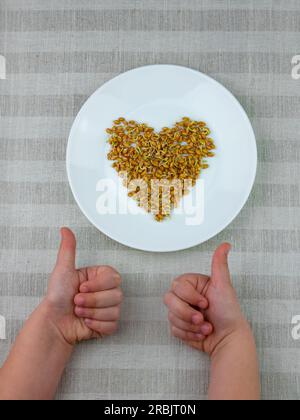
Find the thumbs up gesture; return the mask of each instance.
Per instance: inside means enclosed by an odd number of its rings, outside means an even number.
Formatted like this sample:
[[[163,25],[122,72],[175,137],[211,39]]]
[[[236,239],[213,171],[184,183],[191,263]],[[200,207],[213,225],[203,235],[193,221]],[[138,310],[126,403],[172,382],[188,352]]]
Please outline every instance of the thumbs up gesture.
[[[172,334],[193,347],[212,355],[217,348],[225,339],[241,329],[248,328],[248,325],[241,311],[235,291],[231,283],[230,275],[228,265],[228,256],[230,249],[230,244],[224,243],[218,247],[213,256],[212,265],[211,276],[207,276],[202,274],[185,274],[177,278],[173,281],[171,289],[165,296],[164,301],[168,308]]]
[[[120,288],[121,279],[119,273],[109,266],[96,266],[77,269],[75,265],[76,240],[72,231],[66,228],[61,228],[61,242],[56,264],[53,272],[51,276],[47,295],[44,302],[48,306],[52,322],[67,343],[74,345],[75,343],[93,338],[101,338],[115,332],[117,328],[117,324],[120,314],[120,307],[122,300],[122,292]]]

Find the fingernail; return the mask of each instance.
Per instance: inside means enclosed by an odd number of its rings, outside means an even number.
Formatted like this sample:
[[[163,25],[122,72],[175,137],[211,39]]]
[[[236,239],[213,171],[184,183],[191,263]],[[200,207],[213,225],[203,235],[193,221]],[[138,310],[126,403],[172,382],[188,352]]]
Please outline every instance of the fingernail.
[[[76,302],[78,306],[83,305],[85,300],[82,296],[78,296],[76,299]]]
[[[78,307],[74,308],[76,309],[76,313],[79,315],[82,315],[84,311],[84,308]]]
[[[85,319],[85,323],[90,325],[92,321],[89,319]]]
[[[199,303],[198,302],[198,306],[202,309],[208,308],[207,307],[207,301],[205,299],[201,299]]]
[[[204,339],[204,338],[203,334],[196,334],[196,337],[200,340]]]
[[[196,314],[192,316],[192,320],[193,324],[198,325],[202,320],[202,318],[198,315]]]
[[[211,327],[209,325],[205,324],[201,327],[201,329],[202,333],[206,335],[210,333],[211,331]]]
[[[81,290],[83,293],[87,293],[88,291],[89,290],[87,285],[83,285],[82,287],[81,285]]]

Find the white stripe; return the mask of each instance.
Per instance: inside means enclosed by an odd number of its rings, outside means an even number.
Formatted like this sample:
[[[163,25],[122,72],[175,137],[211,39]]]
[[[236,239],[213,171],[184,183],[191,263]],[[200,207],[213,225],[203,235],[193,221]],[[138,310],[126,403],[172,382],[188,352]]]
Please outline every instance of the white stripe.
[[[111,359],[113,360],[114,368],[137,369],[142,368],[151,369],[154,365],[156,369],[184,369],[205,370],[209,367],[209,363],[206,357],[191,349],[187,346],[183,346],[175,345],[178,342],[174,340],[174,345],[154,345],[149,346],[143,345],[136,345],[133,347],[129,345],[106,345],[103,342],[103,351],[99,353],[99,344],[95,343],[89,346],[89,357],[85,357],[86,351],[85,347],[76,351],[70,365],[71,369],[79,366],[86,369],[105,366],[107,362],[107,354],[110,354]],[[261,371],[265,373],[271,373],[275,371],[279,373],[300,373],[300,349],[293,349],[285,348],[275,349],[266,347],[258,349]]]
[[[291,321],[293,316],[300,314],[300,300],[266,299],[262,300],[254,299],[242,299],[240,302],[244,312],[249,321],[253,323],[267,325],[267,324],[280,325],[287,325],[287,328],[292,327]],[[163,296],[159,297],[126,297],[122,309],[121,319],[125,321],[167,321],[167,310],[163,303]],[[0,302],[1,314],[7,319],[16,319],[18,320],[27,318],[38,305],[41,300],[40,298],[32,297],[0,296]]]
[[[53,227],[58,228],[66,223],[74,228],[87,227],[92,227],[76,205],[42,204],[25,204],[21,206],[0,204],[0,226],[25,227]],[[252,230],[270,229],[271,230],[293,230],[300,229],[300,208],[274,207],[251,207],[246,207],[234,221],[230,226],[231,230],[247,229],[247,225]]]
[[[36,96],[43,95],[89,95],[104,83],[118,74],[116,73],[62,73],[40,74],[30,74],[23,73],[19,74],[9,74],[4,84],[1,81],[1,93],[4,95],[32,95]]]
[[[68,368],[78,368],[83,369],[100,368],[107,365],[111,359],[115,369],[152,369],[154,365],[156,369],[184,369],[207,370],[209,363],[206,356],[187,347],[189,346],[179,345],[179,341],[175,340],[173,344],[167,345],[137,345],[133,346],[124,344],[118,345],[101,343],[102,352],[99,352],[99,342],[89,343],[87,351],[86,345],[76,348]],[[300,349],[294,348],[283,348],[277,349],[265,347],[257,349],[260,362],[260,370],[264,373],[272,373],[275,371],[279,373],[288,373],[293,372],[296,374],[300,374]],[[3,363],[11,345],[1,341],[0,346],[0,362]]]
[[[115,0],[111,1],[105,0],[84,0],[84,4],[82,0],[52,0],[48,2],[44,0],[26,0],[26,8],[30,10],[106,10],[114,10],[123,9],[130,10],[134,9],[151,10],[180,10],[188,8],[190,10],[224,10],[228,9],[233,10],[237,9],[248,10],[262,10],[266,9],[299,11],[299,4],[298,0],[281,1],[263,0],[256,1],[255,4],[251,1],[239,0],[216,0],[213,2],[210,0],[169,0],[165,1],[151,0]],[[24,0],[2,0],[2,8],[8,10],[18,10],[24,8]]]
[[[88,96],[104,83],[119,74],[117,73],[64,73],[42,74],[30,74],[22,73],[20,74],[10,74],[6,81],[1,83],[1,93],[4,95],[32,95],[36,96],[43,95],[86,95]],[[246,96],[261,95],[274,97],[279,96],[300,96],[300,89],[295,89],[295,80],[286,75],[270,74],[230,73],[226,74],[222,73],[214,73],[209,75],[222,83],[236,95]]]
[[[230,228],[241,229],[247,229],[247,226],[249,226],[253,229],[269,229],[274,231],[282,229],[285,230],[293,230],[300,229],[300,208],[296,207],[269,207],[251,208],[245,207],[238,216],[233,222],[230,226]]]
[[[66,181],[67,179],[65,163],[64,161],[5,161],[0,160],[0,181],[13,182],[30,182],[28,183],[40,182],[45,183]]]
[[[173,345],[137,345],[133,346],[124,344],[120,345],[107,345],[103,342],[102,352],[99,352],[99,343],[92,343],[89,347],[89,357],[85,357],[86,349],[83,348],[76,351],[69,367],[74,368],[80,366],[81,369],[98,368],[107,364],[107,355],[110,354],[110,359],[114,361],[113,364],[114,369],[143,369],[167,369],[187,369],[204,370],[208,368],[209,363],[207,358],[203,355],[199,357],[199,354],[188,347],[178,345],[178,341],[174,339]]]
[[[11,182],[45,183],[60,182],[67,182],[67,178],[65,166],[65,161],[10,161],[0,160],[0,181]],[[276,162],[272,163],[267,162],[259,164],[256,180],[256,184],[272,184],[283,185],[298,184],[299,182],[300,170],[300,163],[290,163],[286,162],[280,163]]]
[[[258,31],[236,32],[217,31],[211,32],[205,31],[201,32],[193,31],[173,31],[169,32],[163,31],[78,31],[60,32],[38,31],[36,32],[7,32],[5,36],[4,53],[24,53],[24,51],[37,52],[83,52],[90,51],[113,52],[118,44],[118,50],[130,52],[146,52],[150,51],[161,52],[205,52],[209,53],[228,52],[240,53],[245,52],[263,52],[268,53],[274,49],[274,45],[278,46],[275,53],[289,52],[292,56],[296,54],[295,47],[299,40],[299,34],[295,32],[262,32]]]

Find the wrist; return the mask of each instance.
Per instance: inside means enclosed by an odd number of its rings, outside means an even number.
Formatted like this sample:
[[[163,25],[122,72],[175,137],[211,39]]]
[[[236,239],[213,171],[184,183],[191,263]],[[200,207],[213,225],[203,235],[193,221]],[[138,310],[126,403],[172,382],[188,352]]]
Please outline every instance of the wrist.
[[[36,311],[33,316],[39,317],[43,324],[43,328],[47,330],[52,339],[54,344],[61,346],[66,352],[72,352],[74,345],[67,341],[64,335],[61,330],[60,325],[60,318],[52,304],[45,298],[38,307]]]
[[[253,334],[250,325],[246,319],[242,319],[241,321],[236,324],[233,328],[225,333],[222,339],[221,339],[213,350],[210,356],[212,360],[219,357],[220,353],[226,351],[235,347],[239,347],[242,351],[244,347],[247,348],[255,346],[255,342]]]

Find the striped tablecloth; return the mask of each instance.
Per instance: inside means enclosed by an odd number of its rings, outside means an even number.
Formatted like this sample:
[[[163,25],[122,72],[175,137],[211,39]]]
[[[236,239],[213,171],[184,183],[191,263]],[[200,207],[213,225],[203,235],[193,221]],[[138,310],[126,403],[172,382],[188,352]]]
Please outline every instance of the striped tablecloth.
[[[80,265],[103,263],[115,266],[123,274],[125,296],[120,333],[102,342],[92,342],[80,345],[67,369],[58,393],[59,399],[126,398],[202,399],[206,396],[210,363],[206,357],[170,338],[162,296],[168,287],[173,276],[186,271],[208,272],[212,251],[221,240],[232,241],[231,270],[244,309],[255,330],[261,363],[263,398],[297,398],[300,394],[300,341],[293,341],[291,334],[291,318],[300,313],[300,195],[299,186],[300,164],[300,82],[291,78],[292,57],[300,52],[300,1],[256,0],[249,1],[211,0],[0,0],[0,54],[6,58],[6,80],[0,80],[0,312],[7,320],[7,341],[0,341],[0,358],[2,362],[25,318],[38,303],[45,290],[49,273],[54,265],[59,236],[58,226],[67,225],[74,229],[78,238],[78,261]],[[154,63],[169,63],[185,65],[209,74],[230,89],[242,103],[251,119],[257,136],[259,159],[258,174],[253,192],[246,206],[237,218],[225,231],[206,243],[185,252],[158,255],[131,250],[109,239],[91,226],[78,209],[71,195],[65,172],[65,153],[68,133],[73,120],[81,105],[92,92],[111,77],[134,67]]]

